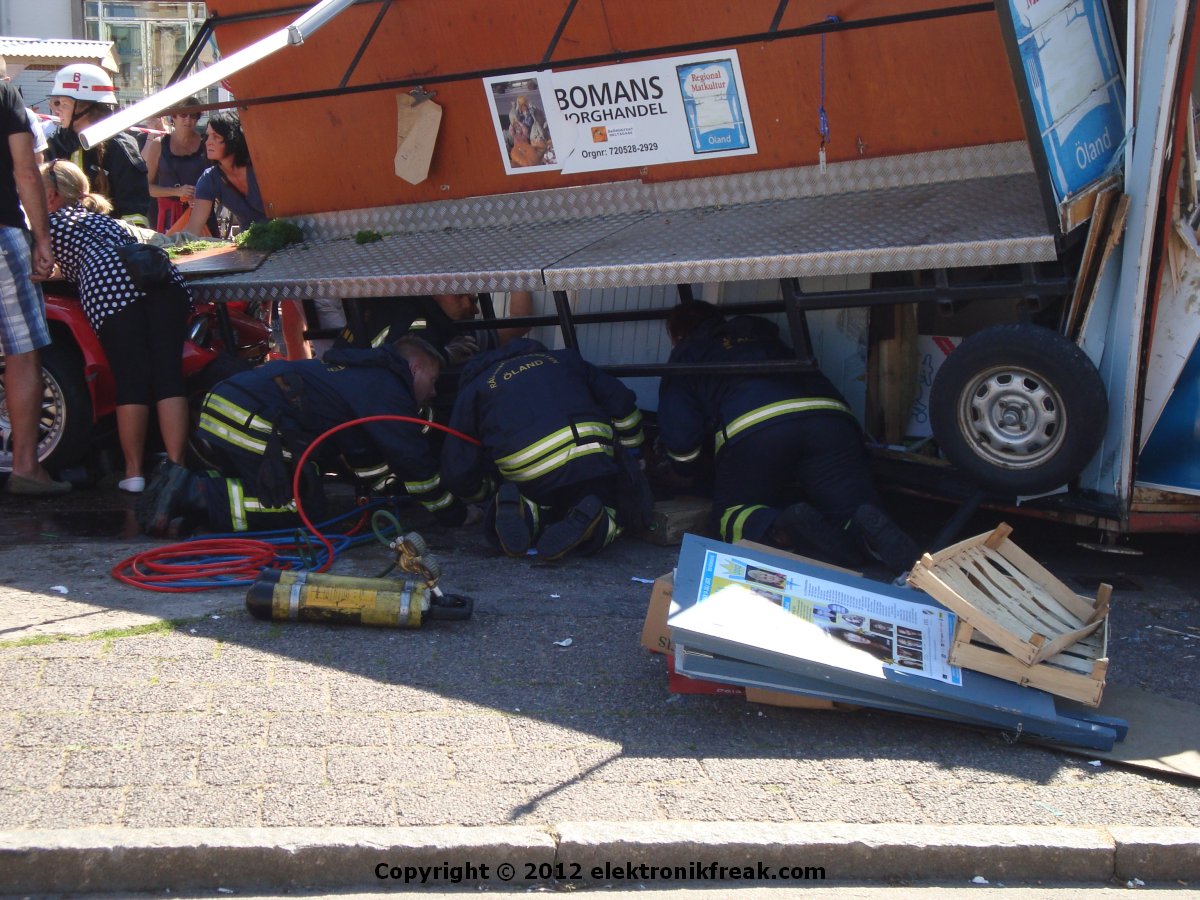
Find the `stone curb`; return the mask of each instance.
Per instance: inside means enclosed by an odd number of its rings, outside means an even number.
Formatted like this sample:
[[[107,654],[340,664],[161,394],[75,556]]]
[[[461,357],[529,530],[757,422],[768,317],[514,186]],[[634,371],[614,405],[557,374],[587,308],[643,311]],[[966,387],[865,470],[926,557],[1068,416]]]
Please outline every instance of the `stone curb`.
[[[1200,879],[1200,832],[1193,828],[855,825],[792,823],[567,823],[545,830],[529,826],[358,828],[86,829],[0,832],[0,894],[324,887],[446,885],[455,883],[564,880],[619,884],[694,882],[714,877],[700,868],[714,864],[729,867],[821,867],[827,881],[968,880],[978,875],[994,880],[1105,882],[1138,878],[1148,882]],[[641,867],[681,867],[679,874],[666,880]]]

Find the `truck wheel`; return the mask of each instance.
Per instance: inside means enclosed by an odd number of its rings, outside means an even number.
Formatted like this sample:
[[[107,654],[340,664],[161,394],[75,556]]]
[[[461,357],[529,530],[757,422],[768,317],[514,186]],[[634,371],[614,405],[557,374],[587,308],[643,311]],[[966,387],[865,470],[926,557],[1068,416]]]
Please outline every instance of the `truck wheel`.
[[[57,342],[39,350],[43,379],[43,388],[39,429],[38,458],[48,470],[57,471],[74,464],[84,457],[91,446],[93,434],[93,412],[91,399],[85,380],[82,361],[76,351]],[[12,471],[12,453],[10,444],[7,399],[2,379],[0,379],[0,452],[0,472],[7,473]],[[0,374],[4,369],[4,359],[0,356]]]
[[[1102,379],[1089,358],[1074,344],[1053,331],[1036,325],[997,325],[966,338],[946,359],[933,382],[930,401],[930,416],[935,439],[950,462],[987,489],[1011,495],[1037,494],[1055,489],[1075,478],[1096,452],[1105,432],[1108,406]]]

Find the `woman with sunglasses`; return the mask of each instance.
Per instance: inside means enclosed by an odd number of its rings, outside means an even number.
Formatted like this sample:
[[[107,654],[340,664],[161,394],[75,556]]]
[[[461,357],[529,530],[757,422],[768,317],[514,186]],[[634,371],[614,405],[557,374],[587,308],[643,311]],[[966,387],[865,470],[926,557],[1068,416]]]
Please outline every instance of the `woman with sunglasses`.
[[[157,200],[157,219],[156,230],[164,233],[182,230],[190,225],[185,217],[195,193],[195,186],[204,170],[210,165],[205,151],[203,138],[195,127],[200,114],[191,109],[201,104],[195,97],[189,97],[182,104],[182,109],[169,117],[172,131],[168,134],[147,141],[141,154],[146,163],[150,195]]]

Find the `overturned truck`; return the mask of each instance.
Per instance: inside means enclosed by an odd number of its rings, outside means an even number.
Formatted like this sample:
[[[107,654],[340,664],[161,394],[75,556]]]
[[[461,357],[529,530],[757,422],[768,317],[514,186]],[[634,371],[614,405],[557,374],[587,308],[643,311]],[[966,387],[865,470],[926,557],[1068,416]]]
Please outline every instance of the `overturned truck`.
[[[515,6],[466,0],[448,7],[430,0],[329,0],[307,13],[271,0],[212,0],[204,40],[215,38],[224,58],[216,73],[237,99],[269,214],[298,222],[306,241],[273,254],[254,271],[200,277],[192,285],[203,300],[396,297],[455,292],[538,291],[537,337],[574,347],[634,384],[645,407],[654,408],[653,378],[666,370],[660,320],[672,304],[698,296],[744,311],[779,315],[796,351],[795,367],[818,365],[840,386],[878,443],[877,462],[902,490],[1009,505],[1116,533],[1200,529],[1200,378],[1195,124],[1196,8],[1169,0],[1002,0],[997,4],[920,0],[854,0],[822,10],[786,0],[664,0],[563,0]],[[198,82],[180,72],[157,104],[168,107]]]

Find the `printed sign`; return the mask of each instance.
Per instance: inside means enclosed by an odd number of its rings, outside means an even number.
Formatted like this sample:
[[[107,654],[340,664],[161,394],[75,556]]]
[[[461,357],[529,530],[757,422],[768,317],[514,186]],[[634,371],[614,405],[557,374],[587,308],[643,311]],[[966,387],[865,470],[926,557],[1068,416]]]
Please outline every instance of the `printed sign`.
[[[556,168],[567,174],[757,153],[736,51],[729,51],[561,72],[544,71],[484,80],[494,111],[494,123],[507,174]]]
[[[1023,69],[1048,162],[1056,195],[1060,202],[1102,176],[1121,146],[1124,130],[1124,87],[1105,4],[1100,0],[1009,0]]]
[[[745,559],[735,554],[706,550],[698,601],[728,591],[746,591],[817,627],[809,633],[839,651],[850,667],[869,674],[880,667],[961,685],[961,670],[947,661],[956,619],[952,613],[919,603],[912,603],[858,588]],[[859,651],[851,656],[846,650]]]

